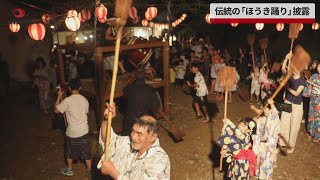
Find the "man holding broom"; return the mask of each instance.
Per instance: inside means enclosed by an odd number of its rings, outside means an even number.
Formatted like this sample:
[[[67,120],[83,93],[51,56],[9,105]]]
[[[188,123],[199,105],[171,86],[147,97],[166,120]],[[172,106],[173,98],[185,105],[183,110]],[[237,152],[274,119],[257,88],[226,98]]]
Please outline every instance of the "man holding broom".
[[[109,175],[114,179],[118,180],[123,179],[139,180],[148,179],[159,179],[163,180],[170,179],[170,163],[169,158],[165,151],[160,146],[158,137],[159,125],[153,117],[145,115],[137,119],[133,126],[130,137],[128,136],[117,136],[111,128],[111,135],[109,147],[109,155],[110,159],[104,162],[105,156],[103,155],[97,167],[101,170],[103,174]],[[104,141],[106,136],[107,122],[107,116],[109,112],[112,113],[113,119],[116,115],[115,104],[110,106],[107,102],[107,107],[104,113],[105,119],[102,123],[100,133],[99,142],[103,149],[105,148]]]

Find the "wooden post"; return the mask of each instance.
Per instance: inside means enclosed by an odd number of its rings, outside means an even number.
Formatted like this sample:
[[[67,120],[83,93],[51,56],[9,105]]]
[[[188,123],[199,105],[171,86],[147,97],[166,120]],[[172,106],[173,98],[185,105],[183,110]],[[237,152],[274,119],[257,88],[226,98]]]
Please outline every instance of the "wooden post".
[[[65,80],[64,67],[64,60],[63,56],[62,51],[59,47],[58,49],[58,60],[59,74],[59,78],[61,85],[65,84]]]
[[[105,74],[104,65],[101,48],[96,48],[96,60],[97,80],[98,89],[97,94],[98,95],[97,104],[99,104],[99,117],[100,122],[102,121],[104,117],[103,113],[105,108],[105,84],[104,86],[105,80],[104,81]]]
[[[169,92],[169,88],[170,84],[169,79],[169,57],[168,53],[169,49],[169,44],[167,43],[166,42],[163,46],[163,62],[164,80],[164,112],[165,114],[169,112],[169,103],[172,103],[169,100],[170,97]]]

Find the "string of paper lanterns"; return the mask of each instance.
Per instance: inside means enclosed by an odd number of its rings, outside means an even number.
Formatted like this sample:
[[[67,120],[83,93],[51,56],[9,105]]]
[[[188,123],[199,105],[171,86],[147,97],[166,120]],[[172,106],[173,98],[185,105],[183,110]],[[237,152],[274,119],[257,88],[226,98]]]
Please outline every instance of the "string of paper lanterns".
[[[141,23],[143,27],[149,26],[151,28],[168,29],[170,28],[170,24],[168,23],[153,23],[151,20],[149,23],[148,19],[143,19]],[[172,22],[171,21],[171,26],[174,27],[175,27],[184,21],[187,16],[187,14],[182,14],[179,18]]]

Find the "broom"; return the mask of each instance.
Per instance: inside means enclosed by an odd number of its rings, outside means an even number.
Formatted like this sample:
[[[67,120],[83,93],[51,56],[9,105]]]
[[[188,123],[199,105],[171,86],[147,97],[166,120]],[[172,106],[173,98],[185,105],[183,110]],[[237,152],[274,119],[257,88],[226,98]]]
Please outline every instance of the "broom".
[[[172,137],[173,137],[174,142],[178,142],[182,141],[184,136],[186,135],[184,131],[183,131],[179,128],[171,121],[168,120],[162,111],[160,111],[160,113],[166,122],[167,121],[170,125],[171,127],[169,131],[169,136]]]
[[[297,40],[297,38],[299,34],[299,24],[297,23],[292,23],[294,24],[289,24],[289,36],[288,34],[289,39],[291,39],[290,53],[291,51],[292,53],[293,43],[296,38]]]
[[[160,108],[159,112],[161,116],[162,117],[169,123],[171,127],[169,131],[168,129],[169,136],[173,138],[174,142],[178,142],[182,141],[184,136],[186,135],[184,131],[183,131],[174,124],[173,121],[168,120],[168,119],[164,114],[162,110],[163,110],[163,107],[160,95],[158,91],[156,91],[156,95],[158,99],[160,104]]]
[[[274,94],[269,98],[273,100],[284,86],[293,74],[293,72],[298,73],[304,71],[305,67],[307,67],[311,60],[310,56],[300,45],[296,47],[292,57],[290,66],[287,74],[286,75],[285,79],[281,82],[279,86],[274,93]],[[259,113],[256,118],[259,118],[260,116],[267,107],[269,104],[267,103]]]
[[[268,46],[268,38],[266,37],[259,40],[260,47],[263,51],[264,55],[265,63],[266,64],[268,65],[268,62],[266,54],[266,50]]]
[[[225,90],[225,94],[224,111],[224,119],[226,119],[227,115],[227,106],[228,94],[228,90],[233,86],[236,79],[236,73],[234,68],[232,67],[225,66],[220,69],[218,74],[219,78],[220,86]],[[219,168],[221,172],[222,170],[222,164],[223,158],[221,155],[220,160],[220,164]]]
[[[289,32],[288,36],[290,40],[291,38],[290,52],[292,52],[293,45],[295,38],[296,40],[299,34],[299,30],[300,24],[296,23],[292,23],[294,24],[289,24]],[[290,58],[287,65],[288,69],[290,67],[291,59]],[[283,100],[286,96],[286,92],[284,92],[283,96]]]
[[[117,26],[119,26],[117,33],[114,62],[112,79],[110,95],[110,100],[109,104],[113,104],[115,90],[115,86],[118,69],[119,53],[120,47],[120,43],[122,35],[123,27],[125,26],[128,16],[128,11],[131,6],[132,0],[116,0],[115,5],[115,17],[118,18],[116,22]],[[110,111],[108,114],[108,120],[107,133],[105,147],[105,160],[108,160],[110,139],[110,134],[112,119],[112,114]]]

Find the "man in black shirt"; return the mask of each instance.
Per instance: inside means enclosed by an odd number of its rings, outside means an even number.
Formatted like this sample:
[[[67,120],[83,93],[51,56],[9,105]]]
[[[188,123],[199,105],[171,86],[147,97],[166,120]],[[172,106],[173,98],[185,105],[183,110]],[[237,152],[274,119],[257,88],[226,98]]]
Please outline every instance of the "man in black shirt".
[[[127,99],[127,107],[126,116],[124,122],[123,136],[124,135],[130,135],[132,128],[133,125],[136,119],[144,115],[152,115],[152,113],[158,110],[159,110],[160,104],[160,103],[157,97],[156,90],[151,86],[145,83],[145,72],[144,68],[138,68],[135,73],[136,81],[128,85],[124,90],[124,95]]]

